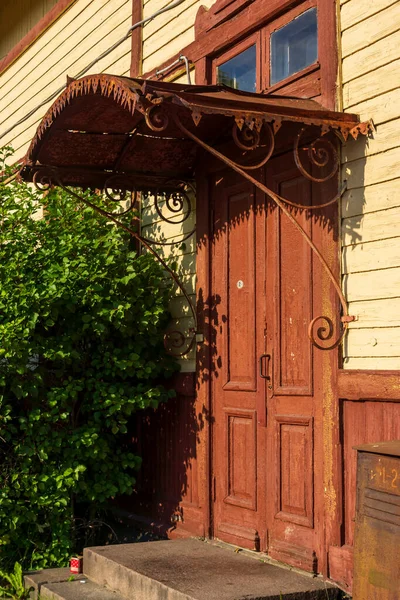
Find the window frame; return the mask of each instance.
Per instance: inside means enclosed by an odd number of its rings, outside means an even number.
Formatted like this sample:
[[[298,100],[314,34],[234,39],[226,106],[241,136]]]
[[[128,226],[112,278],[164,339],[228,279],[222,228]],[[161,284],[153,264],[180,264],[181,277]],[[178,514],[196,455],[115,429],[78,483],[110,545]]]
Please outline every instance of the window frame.
[[[294,95],[298,94],[309,97],[320,97],[321,91],[319,72],[320,68],[320,26],[318,4],[317,0],[304,0],[283,14],[270,20],[267,24],[260,26],[258,30],[243,39],[224,48],[224,51],[211,58],[209,73],[210,73],[209,83],[217,84],[217,67],[227,61],[233,58],[255,43],[257,49],[256,56],[256,92],[274,92],[279,90],[282,94]],[[271,56],[270,47],[271,34],[275,31],[280,29],[311,8],[317,8],[317,30],[318,58],[314,63],[270,86],[270,60]]]

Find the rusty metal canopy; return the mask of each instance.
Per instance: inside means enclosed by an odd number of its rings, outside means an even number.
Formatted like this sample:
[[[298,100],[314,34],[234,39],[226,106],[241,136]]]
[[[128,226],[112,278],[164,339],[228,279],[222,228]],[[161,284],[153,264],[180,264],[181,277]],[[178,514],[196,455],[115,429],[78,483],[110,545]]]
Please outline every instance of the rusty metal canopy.
[[[198,145],[184,131],[189,129],[210,146],[221,144],[232,131],[232,127],[260,132],[265,126],[275,133],[285,122],[318,126],[324,134],[332,129],[344,139],[368,132],[368,124],[360,123],[356,115],[329,111],[313,100],[281,96],[274,94],[256,94],[238,91],[221,85],[202,86],[167,83],[102,74],[86,76],[77,80],[69,80],[66,88],[47,112],[40,124],[28,150],[21,172],[22,178],[31,182],[42,167],[57,169],[65,185],[94,188],[102,188],[108,185],[150,191],[172,186],[174,181],[190,178],[194,175]]]

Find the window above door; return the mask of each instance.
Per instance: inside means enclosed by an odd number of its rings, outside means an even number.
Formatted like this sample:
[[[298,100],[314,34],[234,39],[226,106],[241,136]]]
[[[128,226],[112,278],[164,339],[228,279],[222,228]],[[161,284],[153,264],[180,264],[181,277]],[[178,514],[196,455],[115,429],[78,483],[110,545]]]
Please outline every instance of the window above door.
[[[280,93],[308,97],[318,97],[320,93],[320,77],[315,75],[319,68],[318,55],[318,12],[315,0],[307,0],[264,25],[255,33],[230,48],[212,60],[212,82],[224,84],[239,90],[251,92],[272,91],[280,90]]]

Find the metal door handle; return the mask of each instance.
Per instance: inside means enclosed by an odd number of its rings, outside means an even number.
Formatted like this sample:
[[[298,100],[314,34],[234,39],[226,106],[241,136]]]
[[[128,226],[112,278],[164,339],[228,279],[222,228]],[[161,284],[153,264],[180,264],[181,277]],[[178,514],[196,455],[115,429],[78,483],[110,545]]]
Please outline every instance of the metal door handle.
[[[260,377],[261,377],[269,381],[271,381],[271,376],[267,373],[269,373],[269,364],[271,359],[271,355],[269,354],[262,354],[259,359],[259,369]],[[266,367],[265,369],[263,368],[265,363],[266,363]]]

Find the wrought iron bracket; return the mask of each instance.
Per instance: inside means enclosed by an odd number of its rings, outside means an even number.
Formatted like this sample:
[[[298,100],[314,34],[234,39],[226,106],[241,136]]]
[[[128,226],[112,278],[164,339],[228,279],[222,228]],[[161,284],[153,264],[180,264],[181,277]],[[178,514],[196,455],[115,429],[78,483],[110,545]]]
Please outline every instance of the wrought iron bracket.
[[[312,319],[308,328],[308,336],[313,346],[321,350],[332,350],[341,344],[347,331],[349,322],[354,321],[355,317],[349,316],[347,302],[340,285],[330,267],[321,252],[304,229],[289,210],[287,205],[311,211],[327,206],[338,201],[344,191],[345,187],[332,199],[323,204],[314,206],[306,206],[294,203],[276,193],[247,172],[248,166],[238,164],[202,140],[191,131],[185,127],[176,114],[172,114],[174,121],[185,136],[190,138],[209,153],[217,158],[242,176],[273,200],[279,208],[291,222],[299,232],[319,261],[329,278],[339,298],[342,308],[342,315],[340,321],[342,327],[337,336],[334,336],[334,326],[331,318],[325,315],[318,316]],[[321,177],[316,177],[306,170],[300,159],[299,152],[300,142],[305,130],[304,126],[299,132],[294,142],[294,158],[299,171],[307,178],[314,182],[321,183],[333,177],[338,172],[338,155],[331,141],[325,137],[326,131],[322,131],[321,137],[308,145],[307,149],[310,162],[317,167],[326,167],[330,162],[329,157],[330,153],[334,164],[328,173]],[[246,124],[236,124],[237,130],[234,129],[233,139],[240,148],[246,147],[249,151],[259,146],[260,142],[260,131],[258,127],[250,127]],[[256,166],[252,166],[249,168],[258,168],[266,163],[273,153],[274,141],[274,134],[269,124],[264,123],[270,143],[264,160]],[[238,140],[238,131],[241,131],[242,139]]]

